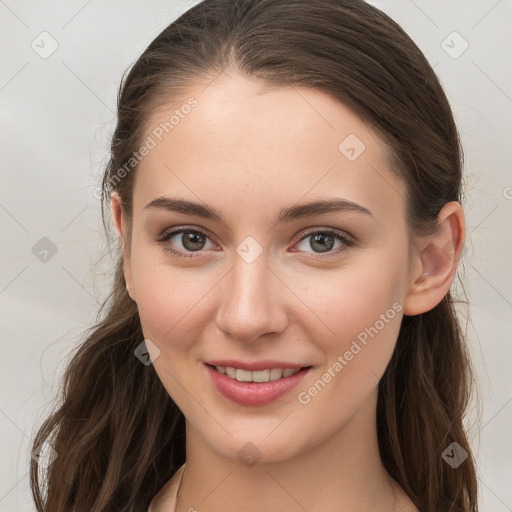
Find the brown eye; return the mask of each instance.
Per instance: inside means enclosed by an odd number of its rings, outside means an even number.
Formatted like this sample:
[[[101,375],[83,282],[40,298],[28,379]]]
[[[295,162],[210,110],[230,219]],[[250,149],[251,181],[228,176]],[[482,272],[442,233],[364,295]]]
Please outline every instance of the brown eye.
[[[308,249],[313,249],[314,253],[318,254],[327,253],[337,254],[347,249],[353,245],[353,242],[345,236],[335,231],[328,231],[317,231],[308,233],[306,236],[302,238],[298,245],[303,244],[301,251],[308,252]],[[341,244],[336,250],[332,251],[337,241]]]
[[[195,255],[190,253],[199,252],[205,248],[205,244],[209,239],[207,235],[202,231],[189,229],[179,229],[168,232],[157,241],[162,244],[165,250],[179,256],[188,257],[194,257]],[[177,239],[174,242],[173,239]]]
[[[205,244],[206,237],[203,235],[196,232],[182,232],[180,241],[186,250],[195,251],[202,249]]]

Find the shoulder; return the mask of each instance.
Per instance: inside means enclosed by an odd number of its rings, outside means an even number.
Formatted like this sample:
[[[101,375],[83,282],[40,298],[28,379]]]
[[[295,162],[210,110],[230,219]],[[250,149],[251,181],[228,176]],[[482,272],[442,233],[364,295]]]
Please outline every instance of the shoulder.
[[[152,500],[148,508],[148,512],[156,512],[173,510],[176,504],[176,500],[179,483],[185,467],[184,463],[176,472],[172,478],[162,487]]]

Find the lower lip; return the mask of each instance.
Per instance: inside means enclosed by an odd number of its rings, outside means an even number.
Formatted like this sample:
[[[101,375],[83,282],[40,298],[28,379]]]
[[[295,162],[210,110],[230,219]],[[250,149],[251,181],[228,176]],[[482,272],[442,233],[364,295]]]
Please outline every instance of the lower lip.
[[[218,391],[225,397],[240,405],[253,406],[261,406],[269,404],[285,394],[295,387],[305,376],[310,371],[311,367],[301,369],[300,371],[291,376],[282,378],[278,380],[260,383],[248,382],[241,382],[230,378],[219,372],[209,365],[205,364],[208,373]]]

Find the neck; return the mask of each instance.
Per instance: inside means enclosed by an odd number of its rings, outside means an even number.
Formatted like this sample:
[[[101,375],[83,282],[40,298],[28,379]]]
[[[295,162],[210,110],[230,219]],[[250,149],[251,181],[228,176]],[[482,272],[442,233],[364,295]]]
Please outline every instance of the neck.
[[[407,505],[408,499],[400,488],[387,473],[380,458],[377,439],[376,420],[376,394],[369,399],[343,427],[313,447],[289,459],[271,463],[260,463],[250,466],[245,465],[241,460],[224,457],[210,447],[193,429],[187,428],[187,447],[186,470],[180,487],[177,512],[197,510],[203,512],[222,510],[226,512],[243,510],[247,512],[266,510],[279,510],[285,512],[295,512],[302,509],[311,512],[333,510],[347,512],[366,510],[389,512],[396,510],[411,510]]]

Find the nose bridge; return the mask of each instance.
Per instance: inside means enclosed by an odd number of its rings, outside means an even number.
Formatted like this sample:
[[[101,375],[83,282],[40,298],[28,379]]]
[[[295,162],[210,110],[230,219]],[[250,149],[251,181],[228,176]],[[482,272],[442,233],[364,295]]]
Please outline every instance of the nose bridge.
[[[284,286],[274,274],[269,256],[269,250],[263,251],[262,247],[253,240],[246,240],[237,247],[237,253],[234,258],[233,267],[226,277],[222,291],[217,322],[220,329],[228,333],[233,337],[242,341],[249,341],[269,332],[280,332],[284,329],[286,322],[286,315],[279,298],[280,294],[276,286]]]

